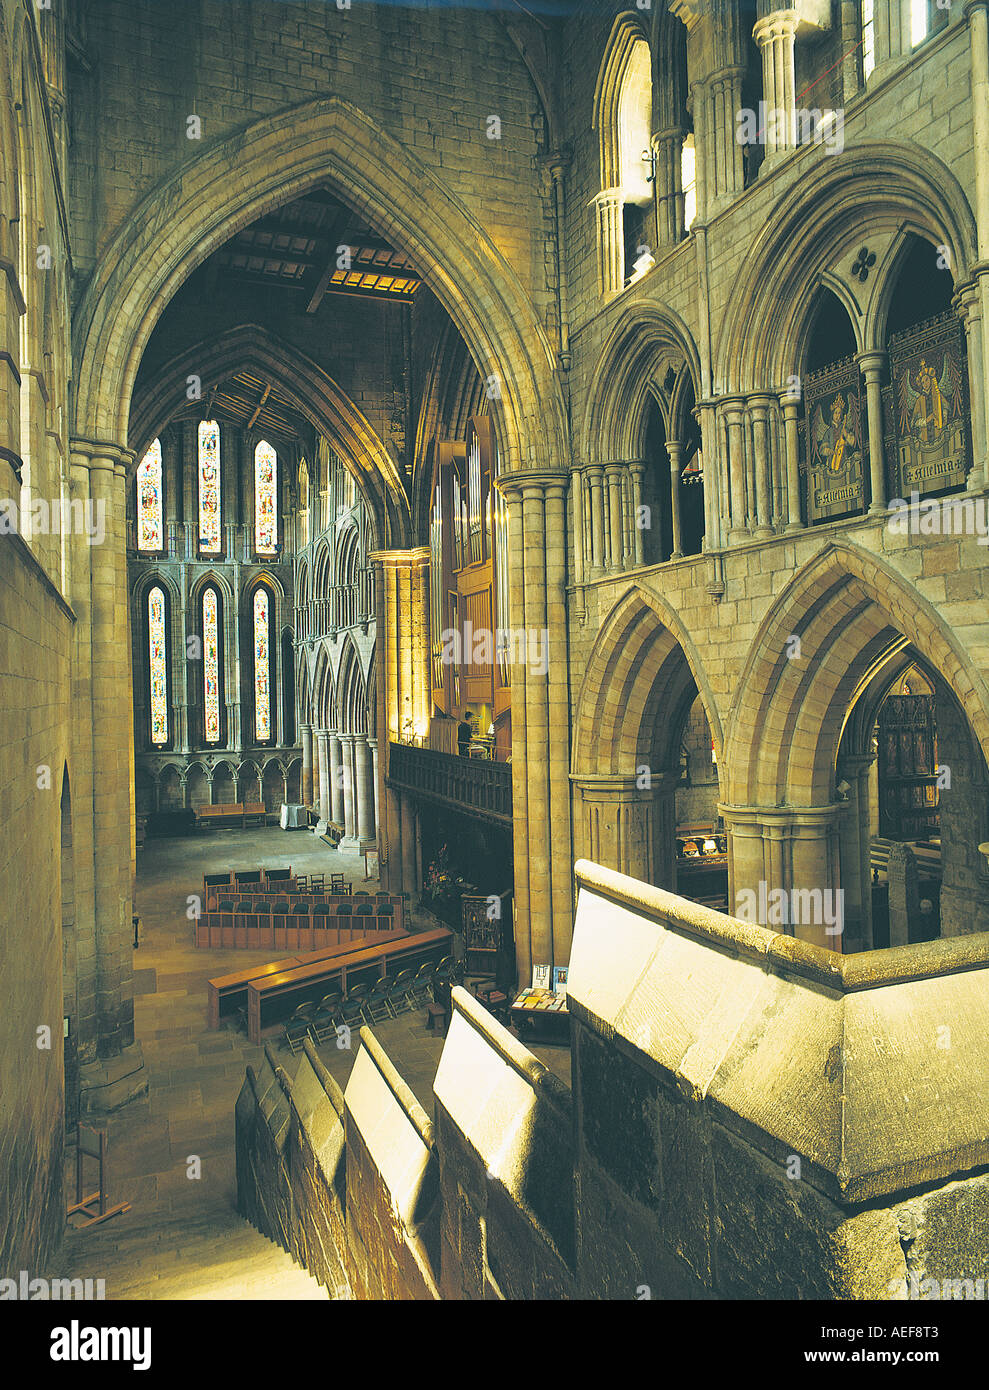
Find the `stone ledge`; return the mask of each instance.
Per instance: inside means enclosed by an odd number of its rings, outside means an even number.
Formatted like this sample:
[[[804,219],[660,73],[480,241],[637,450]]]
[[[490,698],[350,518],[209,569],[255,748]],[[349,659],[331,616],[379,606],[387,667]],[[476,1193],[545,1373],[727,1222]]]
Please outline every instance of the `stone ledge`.
[[[947,1180],[989,1165],[989,1098],[971,1084],[989,1068],[989,934],[865,954],[856,964],[831,952],[735,920],[582,860],[575,867],[580,890],[568,984],[568,1006],[578,1025],[591,1029],[699,1107],[700,1115],[738,1134],[779,1164],[795,1153],[802,1158],[805,1180],[845,1206]]]

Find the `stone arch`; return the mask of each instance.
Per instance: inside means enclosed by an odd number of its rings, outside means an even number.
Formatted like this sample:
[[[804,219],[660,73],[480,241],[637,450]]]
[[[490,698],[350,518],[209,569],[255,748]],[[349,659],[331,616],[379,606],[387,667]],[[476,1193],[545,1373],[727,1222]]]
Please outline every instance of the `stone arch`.
[[[371,425],[338,384],[305,354],[259,325],[245,324],[198,344],[170,360],[148,378],[136,383],[129,417],[128,438],[138,461],[173,413],[187,403],[185,394],[188,375],[195,373],[204,381],[242,370],[253,370],[276,385],[278,392],[328,440],[369,501],[376,535],[382,536],[381,545],[407,545],[410,532],[409,506],[399,466]]]
[[[604,191],[621,185],[621,156],[619,134],[619,114],[626,75],[637,44],[643,41],[649,48],[649,37],[644,24],[634,13],[619,14],[614,21],[599,71],[593,102],[592,128],[598,132],[601,187]]]
[[[636,763],[648,759],[661,746],[648,736],[648,725],[663,701],[686,714],[696,694],[701,695],[720,767],[723,741],[719,711],[697,649],[672,608],[662,599],[635,585],[615,605],[602,624],[588,661],[576,706],[574,761],[574,775],[619,775],[633,772]]]
[[[680,742],[694,701],[700,693],[717,751],[721,746],[721,721],[695,647],[666,602],[635,586],[619,600],[603,624],[590,655],[577,704],[572,781],[575,836],[583,856],[673,891],[676,886],[676,787],[680,780]]]
[[[691,377],[696,398],[700,399],[701,379],[700,357],[688,327],[671,309],[641,303],[630,307],[619,320],[606,341],[588,391],[581,433],[582,456],[591,463],[619,461],[637,457],[642,420],[650,398],[650,384],[658,384],[664,364],[685,365]]]
[[[714,355],[714,390],[716,394],[782,389],[796,365],[799,342],[814,294],[836,258],[869,231],[909,230],[948,247],[956,282],[966,279],[977,250],[975,222],[967,197],[953,174],[941,161],[917,144],[885,142],[859,144],[810,168],[784,198],[776,214],[759,232],[733,289]]]
[[[732,805],[806,808],[825,805],[832,799],[835,762],[843,729],[853,703],[883,667],[909,642],[951,688],[984,752],[989,748],[989,697],[983,677],[934,607],[886,563],[847,541],[830,543],[801,569],[772,605],[754,639],[727,717],[728,800]],[[800,657],[788,656],[794,636],[800,640]]]
[[[268,117],[218,142],[150,192],[110,242],[80,304],[76,320],[76,432],[84,437],[120,442],[127,437],[130,400],[144,348],[163,309],[195,267],[245,225],[317,184],[329,181],[378,232],[411,255],[428,285],[455,321],[483,375],[500,378],[493,414],[505,468],[519,468],[532,459],[564,457],[565,412],[548,339],[529,296],[514,270],[470,212],[409,150],[348,101],[332,97],[311,101]]]

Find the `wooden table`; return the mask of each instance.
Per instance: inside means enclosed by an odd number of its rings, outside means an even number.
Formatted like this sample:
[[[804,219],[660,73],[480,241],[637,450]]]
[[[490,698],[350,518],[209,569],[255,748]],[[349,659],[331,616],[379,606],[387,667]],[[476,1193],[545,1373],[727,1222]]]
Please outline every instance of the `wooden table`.
[[[524,1001],[532,999],[550,1002],[561,997],[548,990],[526,989],[517,997],[510,1010],[510,1019],[520,1036],[543,1032],[548,1040],[567,1042],[569,1038],[569,1014],[566,1007],[565,997],[561,1006],[553,1009],[546,1008],[526,1007]]]

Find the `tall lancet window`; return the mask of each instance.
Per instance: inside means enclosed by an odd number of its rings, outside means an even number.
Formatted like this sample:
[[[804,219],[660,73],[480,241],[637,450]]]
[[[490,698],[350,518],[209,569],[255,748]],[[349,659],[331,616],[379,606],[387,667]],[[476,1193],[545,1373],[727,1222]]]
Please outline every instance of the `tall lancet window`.
[[[255,449],[255,551],[260,554],[275,554],[277,541],[277,458],[275,450],[265,441],[261,441]]]
[[[168,704],[166,608],[164,591],[155,585],[148,593],[148,628],[151,743],[156,746],[165,746],[168,741]]]
[[[199,547],[201,552],[215,554],[221,551],[220,455],[218,424],[214,421],[204,421],[199,424],[198,439],[199,510]]]
[[[254,669],[255,679],[255,738],[258,743],[269,742],[272,736],[271,717],[271,701],[269,611],[270,607],[268,591],[260,586],[255,592],[253,606]]]
[[[158,552],[163,551],[163,505],[162,482],[162,455],[160,441],[155,438],[137,469],[137,504],[138,550]]]
[[[209,586],[203,593],[203,611],[204,705],[204,737],[207,744],[215,745],[221,743],[221,718],[220,711],[221,689],[221,662],[220,645],[221,637],[217,590]]]

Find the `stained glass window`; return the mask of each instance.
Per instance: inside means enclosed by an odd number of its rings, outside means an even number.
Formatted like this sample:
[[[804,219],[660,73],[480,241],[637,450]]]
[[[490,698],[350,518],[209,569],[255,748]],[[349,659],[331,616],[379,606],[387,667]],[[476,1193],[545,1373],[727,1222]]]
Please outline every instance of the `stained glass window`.
[[[138,549],[145,551],[162,551],[163,545],[162,455],[160,441],[156,438],[152,443],[140,464],[137,473],[137,497]]]
[[[220,462],[218,424],[214,421],[202,421],[199,427],[198,440],[199,488],[199,543],[201,552],[220,553],[221,547]]]
[[[220,637],[218,617],[218,601],[216,589],[210,587],[205,590],[203,597],[204,698],[204,718],[205,740],[207,744],[219,744],[221,737],[220,712]]]
[[[277,539],[277,459],[275,451],[266,441],[261,441],[255,449],[255,548],[258,553],[275,553]]]
[[[150,591],[148,597],[148,615],[151,740],[153,745],[164,746],[168,740],[167,675],[167,654],[165,608],[165,597],[161,587],[155,586]]]
[[[259,587],[255,593],[253,606],[255,670],[255,734],[257,742],[268,742],[271,738],[270,648],[269,643],[269,595],[263,587]]]

